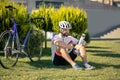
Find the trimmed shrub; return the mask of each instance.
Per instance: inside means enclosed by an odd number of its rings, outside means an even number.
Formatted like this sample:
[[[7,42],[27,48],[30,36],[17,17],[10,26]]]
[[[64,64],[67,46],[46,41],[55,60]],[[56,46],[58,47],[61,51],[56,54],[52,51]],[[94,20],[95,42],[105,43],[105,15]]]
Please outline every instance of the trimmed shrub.
[[[24,38],[28,31],[31,27],[32,26],[34,25],[32,24],[23,24],[27,22],[28,22],[29,18],[27,14],[27,10],[25,6],[23,5],[19,5],[14,3],[2,2],[1,1],[0,8],[0,22],[1,20],[0,27],[0,33],[4,31],[5,30],[7,30],[11,28],[13,24],[13,20],[11,18],[14,13],[14,16],[18,25],[17,27],[18,31],[18,32],[20,36],[19,36],[21,41],[23,41]],[[10,9],[6,9],[5,6],[7,6],[10,5],[16,8],[16,9],[13,10],[13,14],[10,14],[12,13],[8,10]]]
[[[37,11],[33,10],[32,15],[31,13],[31,17],[41,17],[41,16],[45,17],[46,23],[46,27],[43,28],[41,25],[40,28],[48,31],[59,32],[59,28],[58,25],[59,21],[65,20],[70,22],[72,26],[71,32],[71,36],[72,35],[77,38],[79,39],[82,33],[85,33],[86,35],[86,41],[89,42],[90,40],[89,34],[87,30],[87,15],[85,11],[81,9],[72,7],[68,7],[62,6],[58,9],[56,9],[53,7],[52,6],[48,7],[44,5],[42,5],[42,7],[41,5]],[[39,25],[42,23],[40,22],[39,23],[35,23]]]
[[[46,22],[46,24],[47,25],[43,26],[43,22],[41,19],[39,22],[37,21],[34,22],[36,26],[40,29],[42,29],[46,31],[48,31],[59,32],[59,28],[58,25],[59,21],[64,20],[69,21],[71,24],[72,25],[71,34],[72,35],[77,38],[79,39],[82,33],[86,33],[87,37],[86,36],[86,41],[89,42],[90,40],[89,34],[87,30],[87,16],[86,11],[85,11],[81,9],[72,7],[73,6],[68,7],[62,6],[58,9],[56,9],[52,6],[49,7],[45,5],[41,5],[43,6],[40,6],[38,10],[33,10],[31,14],[30,13],[30,17],[34,18],[37,17],[44,17]],[[17,22],[17,23],[21,24],[28,21],[28,17],[26,8],[22,5],[15,4],[13,3],[1,2],[0,7],[1,7],[0,12],[0,22],[1,20],[0,26],[1,30],[0,28],[0,34],[3,30],[8,29],[12,26],[13,22],[10,18],[11,18],[11,15],[8,9],[5,9],[6,4],[7,5],[11,5],[15,7],[16,9],[15,11],[14,9],[15,18]],[[28,25],[23,25],[21,26],[22,25],[18,26],[18,29],[20,36],[21,34],[20,38],[23,39],[24,37],[24,36],[29,29],[31,27]]]
[[[11,28],[13,24],[13,22],[12,18],[11,18],[14,13],[15,20],[16,19],[17,24],[21,24],[26,22],[28,19],[28,17],[26,13],[26,8],[22,5],[20,5],[12,3],[5,2],[1,2],[0,7],[1,7],[0,12],[0,18],[1,24],[0,29],[1,27],[0,32],[0,33],[5,30],[7,30]],[[18,26],[17,26],[19,34],[21,34],[20,38],[21,37],[22,39],[24,34],[25,35],[27,30],[30,28],[25,26],[27,25],[20,25]],[[11,14],[10,10],[5,8],[5,6],[7,6],[10,5],[16,8],[16,9],[13,10],[13,14]]]

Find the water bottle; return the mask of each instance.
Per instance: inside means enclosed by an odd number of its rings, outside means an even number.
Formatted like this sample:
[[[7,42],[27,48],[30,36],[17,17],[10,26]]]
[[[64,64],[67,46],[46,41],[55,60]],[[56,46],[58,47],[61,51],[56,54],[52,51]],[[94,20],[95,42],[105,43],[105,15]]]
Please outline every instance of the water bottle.
[[[82,34],[81,36],[78,44],[83,45],[83,42],[85,38],[85,34]]]

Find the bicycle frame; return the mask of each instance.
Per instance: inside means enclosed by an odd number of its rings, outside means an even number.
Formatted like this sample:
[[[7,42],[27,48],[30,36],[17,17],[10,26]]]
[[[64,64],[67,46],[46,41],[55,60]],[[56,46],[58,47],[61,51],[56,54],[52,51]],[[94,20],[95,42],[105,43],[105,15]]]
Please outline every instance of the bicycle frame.
[[[17,9],[11,6],[5,6],[6,9],[7,7],[10,11],[12,15],[12,18],[11,18],[14,23],[13,24],[13,25],[10,30],[5,30],[5,31],[1,33],[0,38],[1,44],[4,44],[1,47],[1,52],[4,57],[1,56],[0,63],[1,64],[3,68],[9,68],[11,65],[11,67],[15,66],[17,62],[19,57],[19,53],[26,55],[28,58],[29,56],[30,61],[32,61],[32,62],[37,60],[38,59],[39,61],[42,53],[42,41],[40,39],[42,38],[40,37],[39,38],[34,37],[32,36],[36,36],[37,34],[37,37],[42,35],[41,34],[39,31],[40,30],[35,30],[33,26],[34,25],[35,25],[33,20],[43,20],[43,26],[45,26],[45,19],[44,17],[36,18],[29,18],[29,21],[27,23],[23,23],[20,25],[27,24],[31,26],[29,30],[25,36],[22,43],[21,42],[19,38],[20,34],[19,36],[17,26],[20,24],[17,24],[16,19],[14,17],[13,13],[13,9]],[[37,45],[34,46],[33,47],[35,41],[36,42],[38,43],[35,43],[36,44],[38,45],[36,46]],[[33,38],[35,39],[33,41],[32,37]],[[40,49],[35,48],[38,47]],[[39,41],[39,44],[38,42],[36,41]]]
[[[6,51],[9,41],[10,43],[10,38],[12,38],[12,47],[11,48],[12,54],[16,53],[16,50],[18,53],[22,53],[21,52],[26,54],[27,53],[23,51],[25,50],[23,50],[27,42],[28,38],[30,34],[30,31],[28,32],[24,40],[22,45],[20,45],[20,40],[18,35],[17,26],[18,25],[15,21],[13,25],[13,26],[10,31],[11,32],[9,36],[4,49],[5,54],[6,56]],[[14,49],[14,44],[16,38],[17,48],[17,50]]]
[[[12,38],[12,47],[11,48],[12,54],[16,52],[13,51],[17,51],[15,50],[14,49],[14,45],[15,39],[16,37],[17,48],[18,49],[16,50],[20,50],[20,41],[18,35],[17,26],[16,28],[17,24],[14,22],[12,29],[9,31],[11,32],[8,38],[7,42],[5,46],[4,51],[7,49],[8,43],[9,43],[11,38]],[[18,51],[18,52],[19,52],[20,51]],[[6,52],[5,53],[6,55]]]
[[[26,55],[28,54],[24,51],[24,47],[25,47],[27,42],[32,29],[34,28],[32,27],[33,28],[29,30],[26,35],[24,40],[23,41],[22,46],[20,43],[19,35],[18,34],[17,25],[18,25],[14,19],[14,23],[11,29],[10,30],[11,33],[10,34],[8,38],[8,40],[5,46],[4,51],[5,51],[7,47],[9,42],[10,42],[11,36],[12,38],[12,45],[11,49],[12,53],[13,54],[17,52],[20,53],[24,53]],[[17,46],[17,50],[15,50],[14,46],[15,38],[16,40]],[[43,19],[44,21],[44,18],[35,18],[38,19]],[[26,23],[29,24],[31,24],[31,20],[30,23]],[[6,55],[6,52],[5,53]]]
[[[23,49],[27,42],[28,38],[30,34],[30,31],[28,32],[26,36],[22,45],[20,45],[20,40],[18,34],[17,25],[19,24],[17,24],[13,14],[13,9],[17,9],[11,6],[7,6],[4,8],[8,8],[12,14],[12,19],[14,23],[11,29],[10,30],[10,34],[6,43],[4,50],[5,54],[6,54],[5,50],[7,49],[8,43],[9,43],[11,38],[12,38],[12,48],[11,46],[12,49],[11,50],[13,54],[15,50],[14,49],[14,45],[15,39],[16,37],[17,49],[17,50],[20,54],[23,50],[24,53]]]

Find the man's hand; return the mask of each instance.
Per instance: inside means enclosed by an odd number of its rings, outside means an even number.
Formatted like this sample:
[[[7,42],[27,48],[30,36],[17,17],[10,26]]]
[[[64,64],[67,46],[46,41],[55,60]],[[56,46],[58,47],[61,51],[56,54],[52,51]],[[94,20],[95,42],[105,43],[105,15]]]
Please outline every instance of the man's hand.
[[[85,45],[87,44],[85,40],[81,40],[83,41],[81,42],[83,46],[87,46]]]

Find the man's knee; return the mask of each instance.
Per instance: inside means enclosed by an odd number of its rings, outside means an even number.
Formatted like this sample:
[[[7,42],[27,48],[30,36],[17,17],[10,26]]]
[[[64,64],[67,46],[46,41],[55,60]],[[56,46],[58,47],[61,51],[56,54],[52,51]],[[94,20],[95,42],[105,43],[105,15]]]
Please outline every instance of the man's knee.
[[[81,45],[77,44],[79,45],[77,45],[74,47],[78,50],[83,49],[85,49],[85,46]]]

